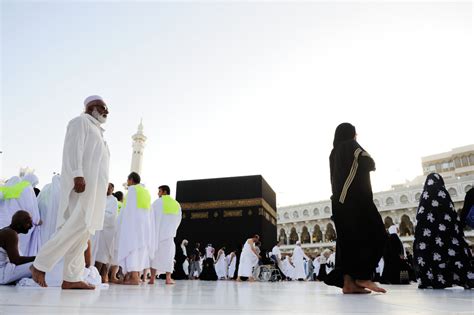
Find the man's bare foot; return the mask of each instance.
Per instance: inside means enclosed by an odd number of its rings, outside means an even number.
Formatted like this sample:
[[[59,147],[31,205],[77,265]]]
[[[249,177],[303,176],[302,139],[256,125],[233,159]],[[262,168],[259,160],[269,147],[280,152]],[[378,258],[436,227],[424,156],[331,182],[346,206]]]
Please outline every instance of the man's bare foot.
[[[149,284],[153,285],[155,283],[155,279],[153,277],[151,278],[150,279],[148,283]]]
[[[377,286],[377,284],[372,281],[368,280],[355,280],[355,284],[360,287],[365,288],[374,292],[382,293],[386,293],[387,291],[381,287]]]
[[[109,282],[109,278],[107,274],[106,275],[102,275],[101,277],[102,283],[107,283]]]
[[[35,268],[33,264],[29,268],[32,274],[32,277],[35,282],[42,287],[47,287],[47,284],[45,280],[45,272],[39,270]]]
[[[167,285],[171,285],[175,284],[175,281],[171,279],[170,280],[166,280],[165,284]]]
[[[135,279],[129,278],[131,279],[125,280],[123,281],[122,284],[127,285],[140,285],[141,281],[141,279]]]
[[[74,282],[63,281],[62,285],[61,286],[62,289],[70,289],[89,290],[94,290],[95,288],[95,286],[85,282],[84,281]]]
[[[249,277],[248,280],[250,282],[255,282],[255,279],[253,277]]]
[[[109,281],[109,283],[118,284],[122,284],[122,280],[121,280],[117,278],[110,278]]]

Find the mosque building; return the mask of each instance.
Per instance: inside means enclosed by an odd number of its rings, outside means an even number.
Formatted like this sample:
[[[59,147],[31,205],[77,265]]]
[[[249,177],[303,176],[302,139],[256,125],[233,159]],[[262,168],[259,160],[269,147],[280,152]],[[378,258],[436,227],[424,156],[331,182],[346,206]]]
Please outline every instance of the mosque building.
[[[465,195],[474,185],[474,145],[463,146],[449,151],[421,158],[423,174],[406,184],[393,185],[390,190],[374,193],[374,202],[378,209],[387,228],[394,224],[398,225],[401,239],[406,247],[411,247],[414,240],[414,229],[416,225],[416,213],[426,176],[430,173],[435,172],[440,173],[444,178],[446,187],[458,212],[462,209]],[[331,248],[335,246],[336,234],[334,223],[331,219],[331,200],[324,200],[280,207],[277,210],[277,228],[278,238],[284,244],[281,248],[283,252],[292,251],[295,243],[299,240],[306,251],[311,252],[325,248]],[[464,233],[469,242],[474,243],[474,231],[467,226]]]

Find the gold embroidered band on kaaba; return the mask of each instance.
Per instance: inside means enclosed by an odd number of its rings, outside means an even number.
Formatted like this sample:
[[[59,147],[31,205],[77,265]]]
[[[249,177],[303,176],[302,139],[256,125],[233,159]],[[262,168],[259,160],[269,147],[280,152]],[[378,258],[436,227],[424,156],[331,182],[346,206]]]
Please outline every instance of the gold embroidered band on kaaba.
[[[227,200],[219,201],[197,202],[184,203],[180,203],[182,210],[204,210],[230,208],[237,208],[257,206],[262,207],[275,219],[277,218],[276,211],[262,198],[255,198],[251,199]]]

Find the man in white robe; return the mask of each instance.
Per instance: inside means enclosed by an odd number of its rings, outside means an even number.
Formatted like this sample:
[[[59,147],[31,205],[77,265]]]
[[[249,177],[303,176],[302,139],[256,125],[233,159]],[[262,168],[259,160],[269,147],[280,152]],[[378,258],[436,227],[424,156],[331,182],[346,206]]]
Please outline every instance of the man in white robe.
[[[316,281],[319,274],[321,264],[320,263],[321,256],[317,251],[316,256],[316,257],[317,258],[313,259],[313,280],[315,280]]]
[[[38,196],[38,206],[42,223],[40,231],[41,239],[41,246],[43,246],[52,236],[56,231],[56,227],[59,204],[60,194],[60,175],[56,175],[52,177],[52,182],[44,186],[39,195]]]
[[[189,279],[195,280],[198,279],[202,270],[201,262],[201,258],[200,243],[195,243],[195,248],[192,252],[190,258],[190,266]]]
[[[45,273],[53,269],[56,264],[64,257],[63,282],[62,289],[94,289],[95,287],[83,281],[83,274],[85,263],[84,252],[91,234],[98,230],[102,229],[104,219],[105,199],[108,182],[110,153],[106,142],[103,137],[104,130],[100,126],[106,122],[109,111],[105,103],[100,96],[89,96],[84,102],[85,112],[69,122],[64,143],[61,177],[61,194],[58,211],[57,222],[58,230],[48,242],[41,248],[32,266],[33,279],[41,286],[46,287]]]
[[[171,276],[173,270],[175,251],[175,246],[174,239],[182,218],[182,212],[179,203],[170,196],[170,190],[169,186],[164,185],[159,187],[158,193],[159,197],[153,204],[153,213],[155,232],[154,236],[155,240],[154,257],[151,261],[151,278],[149,283],[153,284],[157,274],[166,273],[166,284],[173,284],[175,283]]]
[[[13,215],[10,225],[0,230],[0,284],[8,284],[17,281],[24,277],[31,277],[30,267],[35,257],[28,257],[20,255],[18,248],[19,235],[28,233],[28,232],[33,226],[30,214],[26,211],[20,210]]]
[[[190,268],[189,260],[187,252],[188,240],[184,239],[182,242],[180,247],[182,252],[183,257],[185,257],[184,261],[182,265],[183,270],[187,278],[189,275],[189,266]]]
[[[272,255],[276,261],[281,261],[281,251],[279,247],[281,246],[281,241],[279,241],[272,249]]]
[[[117,258],[118,242],[119,216],[120,212],[124,205],[124,197],[122,191],[118,191],[113,194],[113,195],[117,200],[118,206],[116,223],[115,224],[114,245],[113,244],[114,252],[113,258],[112,260],[109,275],[109,281],[110,283],[121,284],[121,279],[118,278],[119,265],[118,264]]]
[[[304,259],[309,260],[309,258],[304,252],[301,246],[301,242],[297,240],[292,256],[292,261],[295,268],[295,279],[302,281],[306,280],[305,264]]]
[[[295,267],[292,262],[290,256],[286,256],[284,260],[282,262],[282,267],[283,265],[282,271],[287,280],[294,280],[295,278]]]
[[[335,250],[337,249],[335,248],[334,247],[330,254],[328,260],[327,258],[326,269],[326,273],[328,274],[334,270],[335,266],[336,254]]]
[[[215,269],[218,279],[219,280],[223,279],[227,279],[228,273],[228,264],[225,253],[225,247],[223,247],[223,248],[219,250],[217,256],[215,265]]]
[[[271,257],[273,261],[274,261],[277,268],[280,272],[281,273],[283,274],[283,270],[282,272],[283,267],[282,260],[281,261],[282,256],[280,248],[281,244],[282,246],[282,241],[278,241],[278,243],[272,248]]]
[[[248,277],[249,281],[254,281],[253,274],[253,268],[258,265],[258,262],[261,257],[258,254],[255,248],[255,244],[259,241],[259,235],[254,235],[254,237],[247,239],[244,245],[240,256],[240,260],[238,270],[238,281],[244,280]]]
[[[153,229],[152,221],[153,217],[151,205],[151,197],[149,191],[140,183],[141,179],[137,172],[132,172],[128,177],[127,183],[128,187],[128,193],[126,198],[124,207],[121,209],[117,223],[117,260],[119,267],[120,265],[125,276],[123,284],[136,285],[140,285],[140,272],[150,267],[150,257],[153,257]]]
[[[104,223],[103,229],[97,232],[93,240],[92,251],[92,255],[95,265],[101,276],[103,283],[108,283],[108,273],[110,265],[113,263],[114,257],[115,232],[117,217],[118,203],[117,199],[113,196],[114,184],[109,183],[107,194]]]
[[[27,234],[19,234],[19,240],[20,252],[26,256],[35,256],[37,253],[41,244],[40,229],[41,222],[36,195],[33,188],[38,182],[38,178],[33,174],[27,174],[23,179],[15,178],[10,179],[5,186],[0,189],[3,195],[2,200],[0,203],[0,228],[2,228],[9,225],[14,214],[19,210],[24,210],[29,213],[33,221],[33,226]]]

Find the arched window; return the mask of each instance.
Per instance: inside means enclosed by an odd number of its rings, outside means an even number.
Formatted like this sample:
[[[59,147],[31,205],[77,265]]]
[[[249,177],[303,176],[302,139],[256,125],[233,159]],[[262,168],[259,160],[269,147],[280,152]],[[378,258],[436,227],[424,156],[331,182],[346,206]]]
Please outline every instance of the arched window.
[[[462,167],[461,158],[457,157],[455,160],[455,167],[458,168]]]
[[[290,245],[291,245],[295,244],[298,240],[298,235],[296,231],[296,229],[294,226],[292,229],[291,227],[290,238],[290,243],[289,241]]]
[[[389,205],[393,205],[394,203],[394,199],[392,197],[388,197],[386,200],[386,204]]]
[[[411,220],[408,216],[409,215],[404,214],[401,218],[401,221],[399,227],[401,237],[402,236],[409,236],[414,234],[414,226]]]
[[[419,202],[421,197],[421,193],[419,191],[417,194],[416,192],[415,199],[418,203]]]
[[[310,237],[310,235],[307,227],[305,226],[303,226],[301,236],[301,243],[306,244],[307,244],[311,242]]]
[[[375,199],[373,200],[375,205],[378,207],[380,206],[380,203],[378,199]]]
[[[326,227],[325,237],[325,241],[327,242],[331,242],[336,240],[336,232],[332,224],[330,223],[328,223]]]
[[[321,242],[323,241],[323,237],[321,229],[319,225],[317,223],[314,227],[313,233],[312,235],[313,243]]]
[[[324,213],[326,214],[330,214],[331,212],[330,208],[327,206],[324,208]]]
[[[318,208],[314,208],[313,213],[315,216],[321,215],[320,214],[320,210]]]
[[[457,196],[457,190],[454,188],[452,187],[448,189],[448,191],[451,197]]]
[[[284,213],[284,218],[287,219],[291,218],[289,217],[289,213],[287,212]]]
[[[472,185],[467,185],[465,188],[465,193],[466,193],[470,190],[472,189]]]
[[[309,212],[306,208],[303,212],[303,216],[308,217],[309,216]]]
[[[299,217],[299,215],[297,211],[294,211],[293,214],[293,218],[295,218],[295,219]]]
[[[391,226],[394,225],[393,219],[389,216],[387,216],[386,218],[385,216],[384,223],[386,229],[387,229]]]
[[[402,195],[400,198],[400,202],[404,204],[408,203],[408,201],[409,201],[407,196],[406,195]]]
[[[286,232],[282,227],[280,230],[279,237],[279,241],[286,245],[287,243],[287,237]]]

